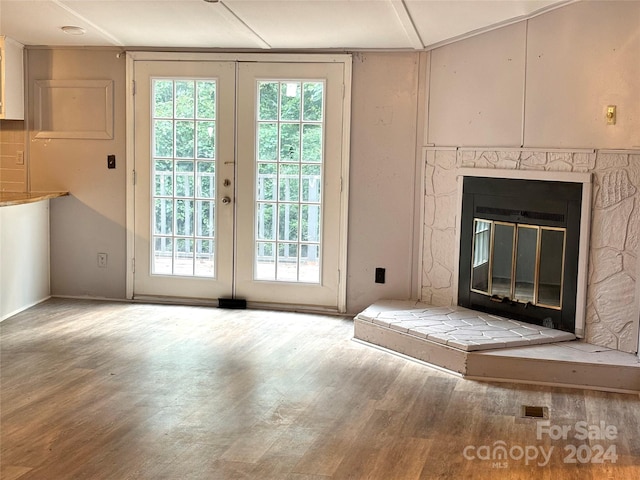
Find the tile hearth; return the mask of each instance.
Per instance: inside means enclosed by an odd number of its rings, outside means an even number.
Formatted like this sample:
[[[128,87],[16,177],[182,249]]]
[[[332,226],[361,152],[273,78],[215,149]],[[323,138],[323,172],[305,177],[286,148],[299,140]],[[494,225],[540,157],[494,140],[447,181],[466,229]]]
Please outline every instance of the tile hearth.
[[[586,343],[569,333],[515,321],[457,306],[437,307],[416,301],[401,301],[387,300],[376,302],[354,318],[354,340],[378,348],[400,354],[473,380],[508,382],[562,386],[639,394],[640,390],[640,359],[637,355]]]
[[[421,303],[409,303],[405,301],[387,301],[374,304],[356,316],[358,320],[371,322],[376,325],[465,351],[472,351],[525,346],[575,340],[576,336],[570,333],[505,318],[456,306],[446,307],[436,307]]]

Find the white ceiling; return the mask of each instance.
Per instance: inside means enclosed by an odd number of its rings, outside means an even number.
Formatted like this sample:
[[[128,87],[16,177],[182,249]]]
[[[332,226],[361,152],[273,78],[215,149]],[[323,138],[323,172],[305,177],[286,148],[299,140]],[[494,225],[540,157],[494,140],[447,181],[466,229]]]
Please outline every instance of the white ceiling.
[[[222,49],[346,49],[417,49],[430,48],[460,38],[532,16],[575,0],[222,0],[212,3],[196,0],[0,0],[0,33],[27,45],[79,46],[163,47]],[[59,28],[66,25],[82,27],[87,33],[79,36],[66,34]]]

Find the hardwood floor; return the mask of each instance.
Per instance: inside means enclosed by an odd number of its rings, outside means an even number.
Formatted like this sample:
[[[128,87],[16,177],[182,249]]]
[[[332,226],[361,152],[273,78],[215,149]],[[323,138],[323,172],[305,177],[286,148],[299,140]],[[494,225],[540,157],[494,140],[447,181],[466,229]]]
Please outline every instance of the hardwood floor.
[[[2,480],[63,479],[378,479],[635,479],[640,478],[640,399],[635,395],[508,384],[477,383],[353,342],[353,323],[350,319],[289,313],[53,299],[0,323],[0,456]],[[521,405],[548,406],[549,428],[540,432],[537,419],[521,418]],[[586,426],[595,434],[602,422],[618,430],[615,439],[610,427],[608,439],[581,439],[580,432]],[[491,458],[499,445],[506,446],[506,459]],[[552,439],[547,432],[556,433],[564,427],[567,438]],[[549,456],[545,465],[541,451]],[[618,459],[611,462],[614,449]]]

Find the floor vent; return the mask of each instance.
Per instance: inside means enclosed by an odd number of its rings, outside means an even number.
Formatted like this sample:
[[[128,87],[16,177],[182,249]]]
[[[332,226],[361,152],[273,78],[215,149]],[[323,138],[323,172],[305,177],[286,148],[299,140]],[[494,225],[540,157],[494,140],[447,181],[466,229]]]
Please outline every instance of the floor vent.
[[[522,417],[527,418],[548,418],[548,408],[541,406],[532,406],[522,405]]]
[[[246,309],[247,307],[246,299],[227,298],[218,298],[218,308],[229,309]]]

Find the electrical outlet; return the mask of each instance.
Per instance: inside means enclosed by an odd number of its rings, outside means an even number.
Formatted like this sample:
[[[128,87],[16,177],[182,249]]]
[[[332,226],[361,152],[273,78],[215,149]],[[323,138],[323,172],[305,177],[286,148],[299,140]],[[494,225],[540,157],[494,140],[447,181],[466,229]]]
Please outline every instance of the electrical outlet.
[[[377,267],[375,270],[375,283],[385,284],[385,274],[386,273],[385,268]]]
[[[106,268],[107,266],[107,253],[98,253],[97,256],[97,264],[99,268]]]
[[[16,154],[16,164],[19,165],[24,165],[24,152],[22,151],[17,151]]]

